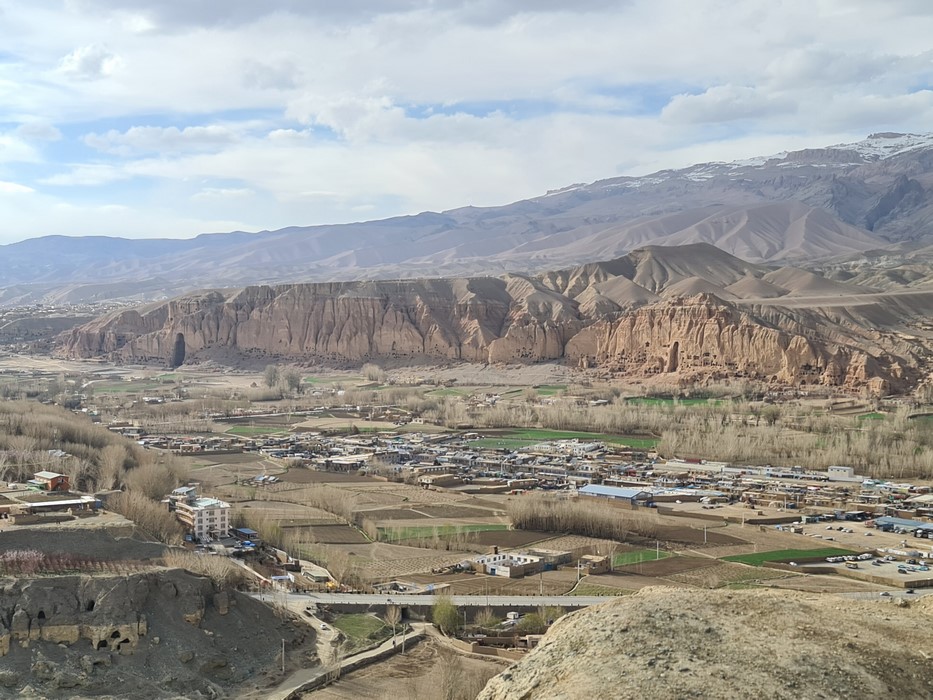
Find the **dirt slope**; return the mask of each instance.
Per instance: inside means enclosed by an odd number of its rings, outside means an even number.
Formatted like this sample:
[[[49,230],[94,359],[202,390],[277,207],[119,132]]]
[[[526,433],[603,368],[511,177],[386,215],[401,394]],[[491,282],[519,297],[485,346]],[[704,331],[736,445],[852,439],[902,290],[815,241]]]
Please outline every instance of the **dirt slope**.
[[[551,700],[647,698],[697,698],[720,699],[755,698],[932,698],[933,632],[926,614],[878,602],[861,602],[778,591],[701,591],[648,588],[638,594],[574,613],[560,620],[530,656],[490,681],[477,700]]]

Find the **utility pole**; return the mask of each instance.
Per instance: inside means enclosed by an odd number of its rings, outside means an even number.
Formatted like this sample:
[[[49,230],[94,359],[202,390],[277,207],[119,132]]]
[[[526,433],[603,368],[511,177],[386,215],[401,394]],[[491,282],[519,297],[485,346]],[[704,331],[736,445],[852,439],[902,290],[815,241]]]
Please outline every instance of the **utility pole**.
[[[283,637],[282,642],[281,662],[282,668],[282,672],[284,675],[285,671],[285,640]]]

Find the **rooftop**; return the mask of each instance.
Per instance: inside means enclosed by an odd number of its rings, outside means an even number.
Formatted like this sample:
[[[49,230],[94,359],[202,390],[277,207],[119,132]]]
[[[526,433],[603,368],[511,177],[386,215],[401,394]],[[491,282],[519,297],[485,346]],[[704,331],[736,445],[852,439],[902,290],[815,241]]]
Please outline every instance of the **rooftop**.
[[[628,488],[589,484],[579,489],[580,494],[595,496],[604,496],[613,498],[628,499],[632,499],[638,497],[651,497],[650,492],[640,488]]]
[[[48,471],[39,471],[34,474],[34,478],[39,479],[53,479],[64,476],[58,473]]]

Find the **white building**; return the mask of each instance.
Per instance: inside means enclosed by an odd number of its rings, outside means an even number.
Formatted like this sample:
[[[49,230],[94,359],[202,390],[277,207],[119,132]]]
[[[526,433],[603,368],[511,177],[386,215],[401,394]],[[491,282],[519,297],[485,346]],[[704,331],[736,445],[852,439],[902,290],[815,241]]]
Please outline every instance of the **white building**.
[[[223,537],[227,536],[230,528],[230,504],[215,498],[201,497],[188,500],[180,500],[175,503],[175,510],[176,516],[196,539],[201,541]]]

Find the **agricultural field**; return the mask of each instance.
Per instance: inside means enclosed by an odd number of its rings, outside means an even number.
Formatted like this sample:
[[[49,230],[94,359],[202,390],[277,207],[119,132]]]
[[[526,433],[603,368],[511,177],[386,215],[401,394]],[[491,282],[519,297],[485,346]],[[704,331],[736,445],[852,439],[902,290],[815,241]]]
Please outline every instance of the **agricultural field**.
[[[533,387],[538,396],[554,396],[564,391],[567,389],[567,385],[561,384],[553,384],[551,385],[537,385]]]
[[[834,547],[826,547],[815,549],[789,549],[729,556],[723,557],[723,561],[740,563],[759,567],[768,562],[786,562],[798,559],[805,559],[824,558],[832,556],[843,556],[855,553],[851,550]]]
[[[734,587],[745,588],[773,579],[783,579],[797,575],[782,571],[764,568],[752,568],[738,564],[719,561],[707,566],[677,573],[668,574],[665,578],[670,581],[700,588],[709,588]]]
[[[225,433],[241,436],[251,437],[276,434],[280,434],[286,432],[284,428],[268,426],[240,425],[236,425],[226,430]]]
[[[659,438],[640,436],[627,436],[596,433],[534,429],[511,429],[499,431],[484,431],[485,437],[470,441],[470,445],[477,448],[494,448],[515,450],[542,442],[553,440],[568,440],[575,439],[583,441],[597,441],[628,446],[634,449],[652,449],[657,446]]]
[[[499,531],[508,530],[508,525],[502,524],[444,524],[435,526],[390,528],[382,527],[378,528],[380,533],[380,540],[384,541],[395,542],[414,540],[421,540],[435,537],[449,539],[455,535],[467,535],[480,532]]]
[[[629,589],[618,588],[581,581],[569,594],[575,596],[614,596],[629,595],[635,592]]]
[[[723,403],[721,400],[708,398],[696,397],[689,398],[657,397],[629,397],[624,400],[630,404],[646,406],[673,406],[677,405],[684,406],[717,405]]]
[[[379,618],[368,614],[345,614],[343,615],[334,615],[331,623],[333,627],[343,633],[346,640],[345,652],[349,654],[377,645],[392,636],[392,628]]]
[[[614,567],[624,566],[632,564],[638,564],[650,561],[654,561],[670,557],[671,553],[662,550],[640,549],[618,553],[613,556],[612,565]]]

